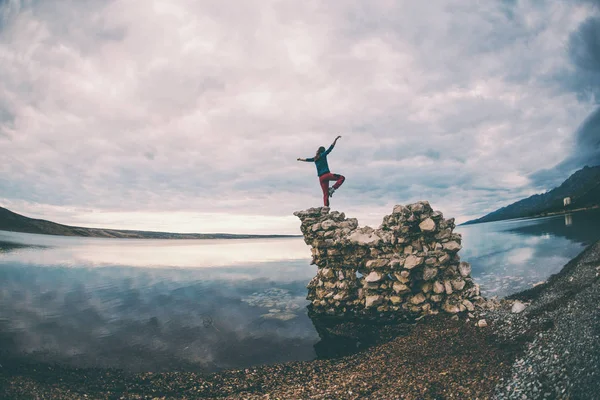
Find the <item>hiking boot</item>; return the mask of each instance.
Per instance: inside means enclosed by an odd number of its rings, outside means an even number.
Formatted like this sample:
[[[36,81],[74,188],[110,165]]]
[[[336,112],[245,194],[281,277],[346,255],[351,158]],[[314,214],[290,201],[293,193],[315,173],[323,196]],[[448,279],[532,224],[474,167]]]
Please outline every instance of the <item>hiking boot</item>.
[[[330,187],[328,191],[329,197],[333,197],[332,196],[336,189],[334,187]]]

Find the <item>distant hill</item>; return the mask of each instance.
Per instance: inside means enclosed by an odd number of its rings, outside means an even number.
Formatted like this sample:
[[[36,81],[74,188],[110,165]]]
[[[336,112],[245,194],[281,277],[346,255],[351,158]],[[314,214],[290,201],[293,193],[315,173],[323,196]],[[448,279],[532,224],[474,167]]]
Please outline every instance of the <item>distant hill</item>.
[[[116,238],[159,239],[237,239],[260,238],[295,237],[297,235],[257,235],[235,234],[223,234],[219,233],[211,234],[195,234],[141,231],[92,228],[79,227],[64,225],[45,220],[29,218],[11,211],[0,206],[0,230],[16,232],[55,235],[89,237]]]
[[[464,225],[510,219],[545,215],[564,212],[579,209],[591,208],[600,206],[600,166],[590,167],[587,166],[573,174],[558,187],[551,190],[543,194],[537,194],[516,202],[486,215],[478,219],[467,221],[461,225]],[[571,197],[571,205],[564,206],[563,199],[567,197]]]

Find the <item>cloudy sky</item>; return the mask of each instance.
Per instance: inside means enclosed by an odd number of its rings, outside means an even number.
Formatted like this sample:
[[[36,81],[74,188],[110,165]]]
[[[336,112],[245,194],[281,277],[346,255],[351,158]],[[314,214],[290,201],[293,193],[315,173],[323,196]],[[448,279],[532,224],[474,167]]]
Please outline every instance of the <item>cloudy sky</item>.
[[[365,224],[377,225],[394,205],[428,199],[434,208],[461,222],[479,216],[527,196],[551,189],[584,165],[600,165],[600,1],[519,0],[489,1],[321,1],[121,0],[0,0],[0,205],[26,215],[73,225],[187,232],[298,233],[299,222],[291,212],[322,204],[315,166],[295,159],[312,156],[319,145],[329,145],[338,134],[343,136],[329,158],[330,168],[348,179],[334,196],[331,205]]]

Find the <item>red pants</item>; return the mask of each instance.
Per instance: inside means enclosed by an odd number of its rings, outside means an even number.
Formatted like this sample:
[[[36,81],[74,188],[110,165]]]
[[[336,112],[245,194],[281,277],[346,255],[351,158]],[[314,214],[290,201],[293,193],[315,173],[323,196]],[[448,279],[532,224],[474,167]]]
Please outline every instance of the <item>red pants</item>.
[[[333,174],[329,172],[329,173],[324,174],[319,177],[321,187],[323,192],[323,196],[324,204],[327,208],[329,205],[329,181],[336,181],[332,188],[337,189],[342,185],[345,180],[344,176],[337,174]]]

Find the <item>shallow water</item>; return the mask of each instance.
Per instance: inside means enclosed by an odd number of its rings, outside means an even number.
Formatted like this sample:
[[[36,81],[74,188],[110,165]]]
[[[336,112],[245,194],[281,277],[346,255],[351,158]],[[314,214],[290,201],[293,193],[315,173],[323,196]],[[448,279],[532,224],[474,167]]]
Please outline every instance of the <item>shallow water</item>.
[[[78,366],[117,367],[132,371],[158,370],[214,370],[293,360],[308,360],[317,357],[319,337],[306,313],[305,286],[315,273],[315,266],[310,266],[310,251],[301,238],[237,240],[153,240],[74,238],[0,232],[0,355],[18,355],[34,360],[57,362]],[[474,277],[482,286],[483,294],[503,296],[529,287],[556,272],[587,245],[600,238],[600,210],[541,219],[500,222],[458,227],[456,231],[463,234],[462,259],[472,263]]]

